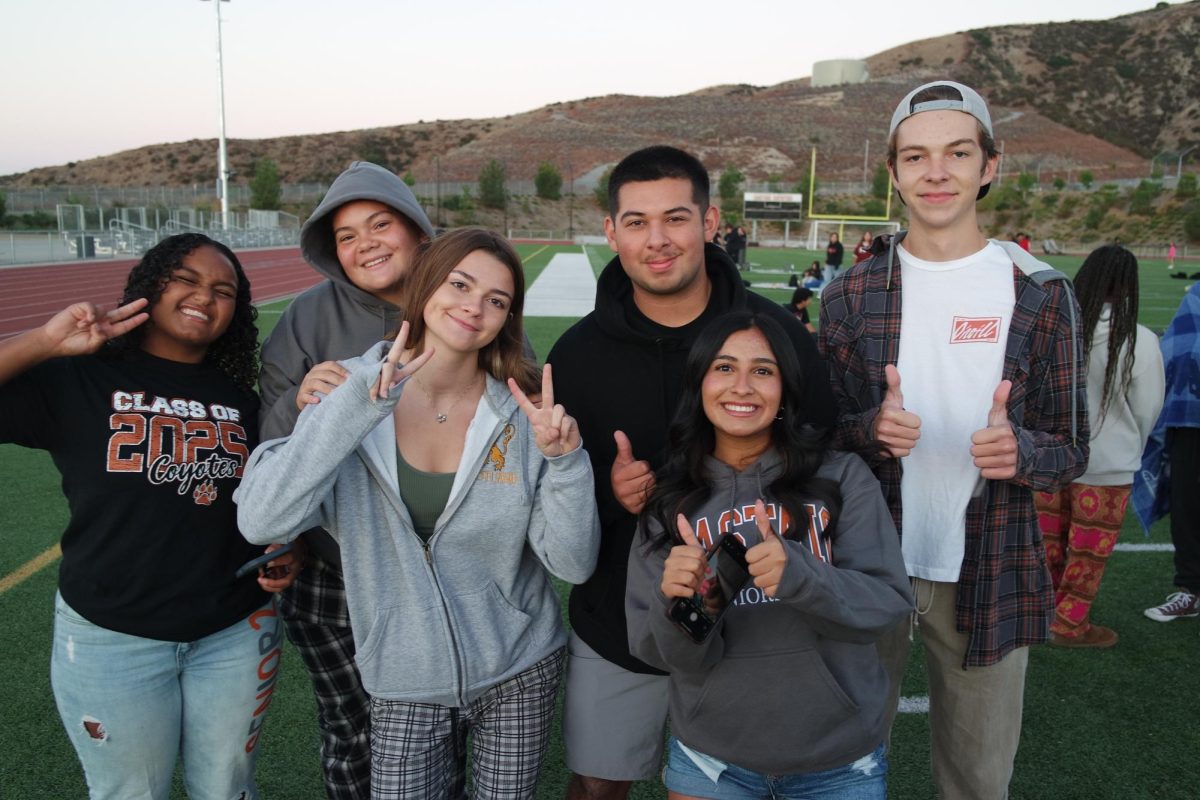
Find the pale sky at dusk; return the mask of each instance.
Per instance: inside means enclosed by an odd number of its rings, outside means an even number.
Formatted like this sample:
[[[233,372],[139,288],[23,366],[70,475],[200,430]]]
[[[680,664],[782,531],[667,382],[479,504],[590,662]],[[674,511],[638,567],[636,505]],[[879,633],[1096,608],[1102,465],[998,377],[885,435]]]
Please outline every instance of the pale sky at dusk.
[[[500,116],[555,102],[615,93],[666,96],[724,83],[769,85],[810,75],[814,60],[864,57],[918,39],[994,25],[1106,18],[1153,8],[1154,0],[1006,0],[1002,3],[935,0],[907,3],[849,0],[824,4],[754,0],[733,4],[700,0],[682,5],[629,0],[581,3],[528,0],[406,3],[365,0],[235,0],[222,4],[227,136],[257,138],[401,124],[421,120]],[[0,50],[0,175],[112,153],[149,144],[217,136],[218,126],[215,13],[212,2],[181,0],[2,0],[3,44]]]

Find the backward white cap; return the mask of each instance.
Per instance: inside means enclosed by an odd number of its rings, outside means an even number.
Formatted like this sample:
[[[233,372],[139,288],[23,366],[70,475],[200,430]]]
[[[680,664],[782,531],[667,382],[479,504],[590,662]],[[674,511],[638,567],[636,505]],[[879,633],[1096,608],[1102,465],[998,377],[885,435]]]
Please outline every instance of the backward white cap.
[[[892,117],[889,132],[889,139],[894,135],[899,125],[908,118],[919,113],[938,110],[953,110],[970,114],[981,124],[988,135],[994,138],[990,114],[986,102],[976,91],[962,84],[951,81],[935,81],[918,87],[907,94],[897,107]],[[935,99],[914,103],[914,97],[928,89],[940,86],[952,88],[960,94],[961,99]]]

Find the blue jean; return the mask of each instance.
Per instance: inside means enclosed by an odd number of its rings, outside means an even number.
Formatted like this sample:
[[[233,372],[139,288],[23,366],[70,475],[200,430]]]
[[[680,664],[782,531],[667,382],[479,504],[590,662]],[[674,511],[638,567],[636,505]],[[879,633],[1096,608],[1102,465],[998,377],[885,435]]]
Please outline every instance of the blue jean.
[[[848,765],[818,772],[777,775],[768,775],[725,763],[715,781],[701,769],[683,749],[677,739],[671,736],[668,748],[668,763],[662,777],[669,791],[682,795],[717,800],[760,800],[764,798],[775,800],[886,800],[887,761],[884,748],[881,744],[874,752]],[[762,742],[763,747],[780,747],[786,744],[779,742]]]
[[[62,721],[83,766],[91,800],[167,799],[177,757],[182,756],[185,787],[190,800],[257,799],[254,775],[258,739],[274,689],[282,643],[278,616],[271,602],[238,623],[196,641],[184,643],[156,640],[116,632],[86,621],[57,595],[51,673],[52,688]]]

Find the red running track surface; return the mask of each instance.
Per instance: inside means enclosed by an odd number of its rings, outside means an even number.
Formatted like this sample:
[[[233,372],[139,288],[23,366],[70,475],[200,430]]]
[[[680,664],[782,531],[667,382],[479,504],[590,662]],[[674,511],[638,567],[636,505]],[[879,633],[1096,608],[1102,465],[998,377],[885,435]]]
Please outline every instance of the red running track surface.
[[[76,302],[90,301],[108,308],[120,298],[129,271],[138,261],[132,259],[111,261],[85,261],[0,269],[0,340],[41,325],[55,313]],[[237,254],[251,284],[253,301],[257,304],[297,294],[323,278],[302,259],[298,248],[279,249],[242,251]]]

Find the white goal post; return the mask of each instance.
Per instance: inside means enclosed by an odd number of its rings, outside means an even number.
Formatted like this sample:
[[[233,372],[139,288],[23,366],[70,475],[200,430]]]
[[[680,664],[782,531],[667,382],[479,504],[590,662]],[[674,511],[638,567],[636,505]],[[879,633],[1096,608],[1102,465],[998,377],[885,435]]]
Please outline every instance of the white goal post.
[[[866,221],[859,219],[810,219],[810,228],[806,243],[807,249],[811,250],[824,251],[830,233],[837,233],[848,255],[861,238],[863,232],[868,231],[875,235],[885,231],[894,233],[900,229],[900,223],[895,221]],[[853,264],[852,260],[844,263]]]

